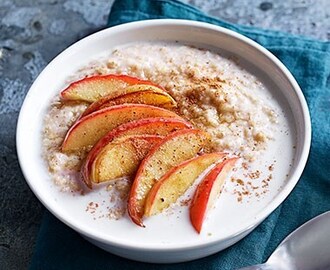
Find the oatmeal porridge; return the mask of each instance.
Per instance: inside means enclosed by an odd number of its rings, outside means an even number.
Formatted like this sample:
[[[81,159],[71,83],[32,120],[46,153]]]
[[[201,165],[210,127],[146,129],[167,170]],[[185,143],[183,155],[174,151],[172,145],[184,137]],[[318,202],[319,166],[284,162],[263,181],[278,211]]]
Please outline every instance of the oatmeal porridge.
[[[94,75],[123,74],[150,81],[162,87],[177,103],[177,113],[192,124],[196,128],[206,131],[212,136],[206,151],[210,152],[223,151],[239,157],[244,167],[248,168],[250,164],[267,150],[269,142],[275,140],[274,132],[277,128],[279,111],[269,101],[271,97],[263,83],[254,76],[245,70],[235,58],[227,58],[207,50],[173,43],[135,43],[123,47],[119,47],[112,51],[109,56],[94,61],[68,78],[67,84]],[[89,104],[85,102],[63,102],[59,97],[55,97],[44,120],[43,139],[43,153],[53,180],[62,191],[81,192],[85,189],[81,182],[80,167],[90,148],[78,153],[65,153],[61,151],[61,146],[65,136],[69,129],[87,108]],[[130,183],[127,179],[119,180],[108,186],[108,190],[120,192],[120,200],[113,198],[113,203],[120,204],[126,197]],[[236,181],[240,185],[243,179],[232,177],[232,181]],[[254,177],[250,177],[249,184],[252,190],[254,186],[250,180]],[[124,211],[121,207],[118,211],[122,216]],[[247,172],[248,175],[256,172]]]

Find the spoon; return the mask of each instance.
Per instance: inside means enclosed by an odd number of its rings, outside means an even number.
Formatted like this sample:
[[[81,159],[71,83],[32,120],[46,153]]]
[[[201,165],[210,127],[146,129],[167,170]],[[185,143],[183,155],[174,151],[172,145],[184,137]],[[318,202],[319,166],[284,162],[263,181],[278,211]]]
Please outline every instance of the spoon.
[[[266,263],[242,268],[238,270],[330,270],[330,210],[312,219],[301,226],[284,239],[280,245],[276,249],[269,258]]]

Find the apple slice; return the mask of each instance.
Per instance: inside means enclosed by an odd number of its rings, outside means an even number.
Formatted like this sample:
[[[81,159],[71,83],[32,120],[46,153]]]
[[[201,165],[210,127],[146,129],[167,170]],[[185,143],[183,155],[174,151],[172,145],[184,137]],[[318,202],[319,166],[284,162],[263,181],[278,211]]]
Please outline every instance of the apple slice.
[[[137,84],[152,85],[160,89],[160,87],[149,81],[143,80],[133,77],[126,75],[119,75],[111,74],[109,75],[96,75],[91,77],[87,77],[81,80],[72,83],[65,89],[61,93],[61,98],[64,100],[78,100],[90,102],[93,102],[106,95],[113,94],[113,96],[118,96],[127,93],[124,89],[128,86]]]
[[[124,123],[144,118],[158,117],[182,119],[180,116],[168,110],[148,105],[138,104],[126,104],[124,105],[118,105],[102,109],[88,115],[78,120],[68,131],[62,144],[62,151],[67,152],[78,151],[83,150],[93,145],[109,131]]]
[[[211,154],[206,154],[187,160],[175,167],[170,170],[157,182],[153,186],[147,196],[145,204],[145,210],[144,215],[149,216],[154,215],[160,213],[178,200],[179,197],[185,193],[187,189],[191,186],[201,173],[214,163],[221,160],[226,155],[223,153],[209,153]]]
[[[128,212],[133,222],[140,226],[144,226],[142,222],[142,217],[144,213],[145,200],[148,193],[152,187],[168,170],[184,161],[193,157],[199,152],[200,152],[210,139],[210,135],[203,131],[196,129],[188,129],[186,130],[180,130],[172,133],[166,137],[158,144],[154,146],[143,160],[136,174],[130,193],[128,203]]]
[[[91,167],[96,157],[105,146],[113,141],[114,139],[129,135],[147,134],[165,136],[172,132],[182,129],[192,128],[191,124],[185,121],[180,119],[170,118],[161,118],[149,118],[141,119],[123,124],[112,130],[103,137],[96,143],[88,154],[81,168],[81,174],[83,179],[87,186],[91,188],[92,184],[91,173]]]
[[[91,180],[95,183],[104,182],[126,176],[132,176],[136,171],[141,161],[153,146],[160,141],[164,137],[157,135],[132,135],[118,138],[105,146],[96,157],[91,167]]]
[[[135,91],[137,92],[129,92],[113,98],[113,95],[108,95],[99,99],[93,103],[86,109],[82,115],[82,117],[87,115],[95,111],[106,107],[123,104],[127,103],[144,104],[156,106],[168,109],[172,109],[176,107],[176,103],[174,99],[168,94],[165,91],[161,92],[156,92],[152,90],[146,90],[146,89],[157,88],[153,86],[149,86],[143,85],[145,87],[145,90]],[[125,89],[136,87],[141,85],[134,85]]]
[[[234,157],[226,160],[216,165],[202,180],[196,189],[195,193],[193,197],[190,209],[190,219],[193,226],[199,234],[208,211],[212,208],[218,196],[220,195],[223,185],[228,174],[233,167],[238,158]]]
[[[169,94],[164,91],[163,93],[151,91],[152,90],[145,90],[145,91],[129,93],[125,94],[126,95],[119,96],[113,99],[111,103],[116,104],[130,103],[145,104],[156,106],[168,109],[171,109],[176,108],[177,105],[175,100]],[[108,104],[104,106],[109,106]]]

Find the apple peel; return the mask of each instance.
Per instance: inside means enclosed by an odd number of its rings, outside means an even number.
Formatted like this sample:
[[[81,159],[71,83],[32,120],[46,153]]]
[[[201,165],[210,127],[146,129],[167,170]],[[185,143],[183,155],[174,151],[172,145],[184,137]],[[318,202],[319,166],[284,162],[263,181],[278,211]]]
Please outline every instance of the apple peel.
[[[217,198],[221,193],[224,184],[227,176],[230,171],[238,159],[237,157],[226,159],[226,160],[216,165],[201,181],[197,187],[194,194],[190,208],[190,220],[192,225],[197,232],[200,233],[202,228],[203,223],[206,217],[208,212],[215,202]]]

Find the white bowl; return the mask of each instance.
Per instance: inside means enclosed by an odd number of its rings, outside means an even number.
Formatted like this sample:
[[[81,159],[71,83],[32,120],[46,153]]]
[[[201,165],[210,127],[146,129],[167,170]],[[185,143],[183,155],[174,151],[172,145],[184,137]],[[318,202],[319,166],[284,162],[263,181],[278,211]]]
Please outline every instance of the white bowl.
[[[205,23],[181,20],[154,20],[129,23],[104,30],[87,37],[68,48],[54,59],[43,71],[30,88],[20,112],[17,130],[17,150],[21,167],[28,184],[40,201],[59,219],[94,244],[114,254],[135,260],[148,262],[169,263],[187,261],[203,257],[217,252],[233,244],[248,234],[273,211],[277,208],[290,193],[299,179],[306,163],[310,147],[311,135],[310,117],[304,96],[294,78],[281,62],[268,51],[248,38],[229,30]],[[60,92],[66,79],[80,68],[117,46],[137,41],[159,41],[157,40],[182,42],[204,48],[209,48],[238,57],[247,69],[258,76],[265,84],[285,114],[289,137],[280,137],[271,147],[272,156],[265,154],[264,159],[269,160],[278,156],[279,169],[275,170],[269,193],[260,201],[251,199],[250,203],[237,203],[230,193],[222,195],[216,210],[219,217],[215,222],[209,221],[206,231],[200,235],[196,234],[190,225],[187,216],[187,211],[183,210],[180,218],[164,216],[155,219],[144,229],[133,225],[126,216],[120,221],[94,220],[84,213],[89,196],[74,197],[62,194],[52,182],[47,171],[46,165],[41,156],[41,134],[43,119],[51,99]]]

